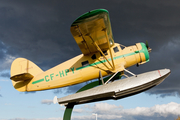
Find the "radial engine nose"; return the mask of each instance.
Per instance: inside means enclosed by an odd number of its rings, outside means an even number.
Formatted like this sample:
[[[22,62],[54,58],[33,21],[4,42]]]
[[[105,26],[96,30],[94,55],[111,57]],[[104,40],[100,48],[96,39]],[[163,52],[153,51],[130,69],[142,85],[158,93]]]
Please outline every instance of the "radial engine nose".
[[[142,64],[149,61],[149,53],[151,50],[151,48],[149,48],[148,43],[146,46],[146,44],[141,42],[142,43],[137,43],[136,45],[139,51],[139,55],[141,60],[140,59],[140,64]],[[148,51],[148,47],[149,49]]]

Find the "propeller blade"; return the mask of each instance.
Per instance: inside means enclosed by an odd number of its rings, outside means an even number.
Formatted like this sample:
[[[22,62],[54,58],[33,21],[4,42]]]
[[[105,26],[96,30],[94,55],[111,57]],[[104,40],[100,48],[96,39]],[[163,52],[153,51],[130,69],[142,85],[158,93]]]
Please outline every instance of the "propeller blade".
[[[146,47],[149,48],[148,41],[146,39]]]
[[[148,42],[146,39],[146,46],[149,53],[153,50],[149,47]]]

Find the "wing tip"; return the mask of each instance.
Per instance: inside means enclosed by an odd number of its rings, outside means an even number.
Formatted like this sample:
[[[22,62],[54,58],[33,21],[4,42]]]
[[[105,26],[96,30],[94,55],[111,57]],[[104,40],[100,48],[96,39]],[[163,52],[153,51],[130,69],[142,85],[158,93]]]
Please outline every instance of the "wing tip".
[[[82,20],[93,16],[101,13],[105,13],[109,14],[108,10],[104,9],[94,9],[96,10],[92,10],[83,14],[76,19],[72,24],[71,26],[76,26],[77,24],[78,23],[82,21]]]

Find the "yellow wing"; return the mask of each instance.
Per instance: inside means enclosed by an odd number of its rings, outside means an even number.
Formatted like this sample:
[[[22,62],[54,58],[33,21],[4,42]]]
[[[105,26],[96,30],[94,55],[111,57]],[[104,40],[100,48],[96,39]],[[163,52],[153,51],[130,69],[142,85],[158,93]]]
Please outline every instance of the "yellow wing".
[[[88,55],[88,54],[97,52],[98,51],[97,46],[97,44],[102,51],[105,50],[109,49],[109,45],[111,47],[114,43],[111,27],[108,11],[104,9],[97,9],[84,14],[75,20],[72,24],[70,29],[72,34],[74,38],[81,50],[84,55]]]

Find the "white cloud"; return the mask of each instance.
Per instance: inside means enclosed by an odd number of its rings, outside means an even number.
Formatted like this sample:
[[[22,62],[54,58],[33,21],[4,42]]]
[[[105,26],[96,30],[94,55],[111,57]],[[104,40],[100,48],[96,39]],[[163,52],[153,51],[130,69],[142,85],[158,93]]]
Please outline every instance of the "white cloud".
[[[10,106],[12,104],[10,103],[5,103],[6,106]]]
[[[95,105],[94,106],[84,105],[84,109],[81,114],[89,112],[90,113],[97,113],[98,115],[98,120],[128,120],[135,120],[142,119],[144,120],[155,119],[159,120],[164,119],[174,119],[178,117],[179,114],[180,116],[180,104],[173,102],[167,104],[157,105],[154,106],[149,108],[147,107],[138,107],[131,109],[125,109],[121,106],[118,106],[111,104],[106,103],[102,102],[104,103],[95,103]],[[95,118],[91,115],[89,116],[75,116],[73,118],[72,116],[73,120],[92,120]]]
[[[103,120],[110,120],[119,119],[120,120],[122,117],[122,115],[112,115],[108,114],[110,115],[98,115],[98,119],[99,118]]]
[[[1,91],[1,87],[0,85],[0,89]],[[2,97],[1,93],[0,96],[1,97]]]
[[[72,120],[94,120],[96,118],[94,116],[90,115],[83,115],[85,116],[81,115],[83,116],[72,116]]]
[[[83,111],[83,109],[73,109],[73,112],[80,113],[84,112]]]
[[[98,115],[98,120],[139,120],[139,119],[143,120],[156,119],[156,120],[173,119],[171,120],[178,118],[178,115],[180,115],[180,104],[173,102],[167,103],[169,104],[156,105],[152,107],[148,108],[149,107],[138,107],[130,109],[125,109],[121,106],[117,106],[112,104],[109,104],[104,102],[102,103],[95,103],[93,106],[89,105],[85,105],[79,109],[75,109],[72,111],[82,115],[76,116],[78,115],[74,114],[73,113],[72,120],[94,120],[95,118],[95,116],[91,114],[93,113],[97,113]],[[11,119],[12,120],[62,120],[62,118],[56,118],[38,119],[31,119],[19,118]],[[42,100],[41,104],[51,104],[52,102],[52,100]]]
[[[49,105],[53,103],[53,100],[51,100],[45,99],[47,100],[43,100],[42,99],[41,104],[45,104]]]
[[[16,57],[6,54],[5,59],[4,58],[1,62],[0,60],[1,64],[0,71],[3,71],[7,69],[10,69],[11,64]]]
[[[41,118],[43,119],[35,118],[30,119],[24,118],[14,118],[9,120],[64,120],[61,118]],[[3,120],[8,120],[6,119],[0,119]]]
[[[100,111],[110,111],[112,109],[116,109],[121,107],[114,105],[112,105],[107,103],[101,102],[103,103],[97,103],[94,105],[94,109]]]
[[[1,79],[0,81],[5,82],[9,82],[11,80],[7,80]]]
[[[131,115],[136,116],[140,115],[143,116],[153,116],[158,114],[159,116],[166,117],[169,115],[176,115],[176,116],[180,115],[180,104],[172,102],[171,103],[160,105],[156,105],[150,108],[144,107],[138,107],[134,109],[127,109],[122,111],[123,114]]]

